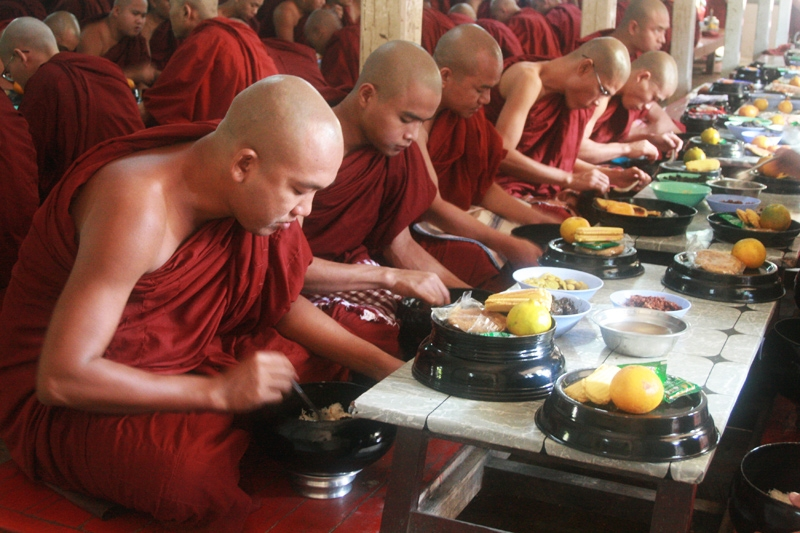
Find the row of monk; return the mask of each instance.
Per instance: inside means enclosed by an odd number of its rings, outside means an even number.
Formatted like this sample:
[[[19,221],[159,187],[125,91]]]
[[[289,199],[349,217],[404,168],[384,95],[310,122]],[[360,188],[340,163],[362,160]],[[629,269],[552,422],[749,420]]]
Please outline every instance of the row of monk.
[[[259,47],[243,47],[230,35],[255,35],[246,25],[217,15],[203,0],[171,0],[172,28],[192,27],[151,92],[190,44],[196,70],[175,74],[168,104],[214,110],[197,121],[194,113],[146,130],[122,70],[106,59],[58,50],[54,34],[44,22],[30,16],[12,20],[0,37],[3,77],[25,89],[18,112],[7,98],[0,98],[0,171],[3,187],[3,301],[0,313],[0,435],[16,463],[32,478],[149,513],[160,519],[223,532],[240,529],[254,502],[239,486],[239,461],[250,442],[244,413],[283,398],[293,377],[303,381],[346,379],[351,371],[377,381],[401,366],[395,310],[402,297],[416,297],[438,306],[449,302],[448,287],[506,288],[513,267],[535,264],[541,249],[484,223],[466,212],[474,205],[515,225],[559,221],[573,212],[568,200],[575,191],[607,192],[612,185],[646,184],[650,177],[637,169],[611,169],[590,164],[617,155],[651,155],[680,146],[656,103],[675,90],[676,63],[664,52],[645,52],[631,64],[631,49],[614,37],[597,37],[567,55],[547,60],[525,55],[504,60],[498,42],[477,24],[459,24],[440,38],[432,55],[409,41],[391,41],[370,54],[352,89],[332,108],[314,87],[299,77],[251,68],[243,59],[216,64],[221,54],[261,55]],[[453,237],[440,238],[411,229],[420,221]],[[115,87],[105,96],[92,92],[103,84]],[[636,0],[659,8],[659,0]]]

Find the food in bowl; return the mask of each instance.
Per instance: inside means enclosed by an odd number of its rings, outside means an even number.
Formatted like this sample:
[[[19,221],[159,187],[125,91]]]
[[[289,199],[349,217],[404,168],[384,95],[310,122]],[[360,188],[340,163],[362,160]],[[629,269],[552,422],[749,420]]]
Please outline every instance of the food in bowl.
[[[601,365],[595,371],[565,388],[564,393],[571,398],[581,403],[592,403],[602,406],[612,403],[619,410],[633,414],[646,414],[653,410],[660,405],[664,397],[664,385],[654,370],[640,365],[628,365],[622,368],[611,365]]]
[[[616,291],[610,295],[610,300],[615,307],[636,307],[648,309],[649,308],[665,312],[676,317],[681,317],[687,314],[692,306],[691,302],[685,298],[674,294],[654,290],[634,289]]]
[[[630,216],[647,217],[654,216],[656,217],[661,216],[661,212],[654,210],[648,210],[645,208],[631,203],[612,200],[608,200],[599,198],[594,198],[594,205],[598,208],[609,213]]]
[[[345,410],[340,402],[336,402],[328,406],[319,409],[320,420],[318,419],[316,413],[303,409],[299,418],[299,420],[316,422],[317,421],[335,421],[347,418],[352,418],[352,416],[349,412]]]
[[[624,237],[624,229],[617,227],[582,227],[577,229],[574,235],[574,248],[576,252],[590,255],[594,255],[606,257],[612,257],[622,254],[625,250],[625,245],[621,242]]]
[[[767,188],[765,185],[752,181],[738,180],[730,178],[722,178],[710,181],[706,183],[711,189],[712,194],[731,194],[747,196],[758,197],[763,190]]]
[[[681,309],[680,305],[663,297],[651,296],[634,295],[625,300],[625,305],[629,307],[638,307],[663,311],[676,311]]]
[[[527,267],[515,271],[512,276],[515,281],[524,289],[535,287],[528,284],[526,280],[537,279],[547,274],[554,276],[563,281],[566,288],[566,280],[573,280],[580,283],[577,286],[587,285],[585,289],[573,288],[575,289],[558,288],[536,287],[545,289],[551,293],[555,297],[571,296],[581,298],[585,300],[590,300],[599,289],[603,287],[604,283],[602,279],[592,274],[580,270],[560,267],[541,266]]]
[[[757,209],[761,203],[760,199],[748,196],[728,194],[713,194],[706,197],[706,201],[713,212],[736,212],[737,209]]]
[[[584,290],[588,289],[588,285],[586,283],[572,279],[567,279],[565,280],[553,274],[546,273],[538,277],[531,277],[522,281],[527,285],[548,289],[563,290]]]
[[[691,207],[695,206],[711,193],[711,189],[706,185],[690,183],[664,181],[652,183],[650,186],[658,199],[677,203]]]
[[[688,324],[681,319],[660,311],[648,309],[629,307],[616,307],[599,312],[594,315],[593,320],[600,329],[604,342],[608,348],[620,354],[638,357],[646,357],[650,358],[662,356],[669,352],[677,341],[678,337],[687,331]]]

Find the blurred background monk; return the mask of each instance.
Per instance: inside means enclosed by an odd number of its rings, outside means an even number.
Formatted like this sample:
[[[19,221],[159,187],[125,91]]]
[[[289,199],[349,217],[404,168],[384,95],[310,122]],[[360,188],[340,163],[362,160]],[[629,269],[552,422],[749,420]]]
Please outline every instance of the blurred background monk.
[[[54,35],[59,51],[62,52],[67,51],[74,52],[79,44],[81,35],[81,30],[79,22],[73,14],[65,11],[56,11],[47,16],[43,22],[50,28]]]
[[[314,10],[320,9],[325,5],[325,0],[285,0],[277,5],[273,13],[273,23],[275,30],[275,36],[281,39],[308,44],[305,40],[304,31],[305,23],[308,17]]]
[[[25,91],[19,109],[28,122],[37,155],[39,179],[38,184],[40,199],[43,201],[71,164],[88,149],[105,140],[137,131],[143,128],[134,97],[120,68],[106,59],[72,52],[59,52],[53,34],[45,23],[29,16],[13,20],[0,37],[0,57],[9,58],[5,62],[9,74]]]
[[[251,438],[233,416],[279,401],[291,388],[290,380],[332,380],[349,368],[379,380],[403,363],[347,332],[299,294],[311,255],[297,219],[308,214],[314,194],[334,181],[343,153],[342,132],[333,112],[312,87],[300,79],[275,76],[257,84],[237,97],[219,127],[211,123],[175,125],[149,130],[104,144],[81,160],[43,205],[25,242],[0,315],[0,436],[17,464],[29,476],[60,487],[112,501],[192,531],[239,532],[255,503],[239,486],[239,462]]]
[[[628,50],[632,61],[644,52],[661,50],[666,42],[666,33],[670,27],[670,16],[666,6],[661,0],[633,0],[628,6],[622,19],[618,21],[615,29],[602,30],[584,37],[582,43],[600,36],[611,36],[622,42]]]
[[[379,47],[367,59],[356,86],[334,110],[343,128],[345,157],[334,184],[315,196],[312,214],[304,219],[303,228],[315,257],[307,275],[305,290],[312,301],[351,331],[392,353],[399,353],[398,325],[395,319],[396,306],[406,291],[417,285],[423,299],[437,305],[450,301],[446,287],[468,287],[466,283],[450,272],[431,256],[412,237],[408,226],[430,207],[437,191],[428,174],[424,157],[415,141],[423,122],[434,116],[441,97],[442,83],[435,61],[420,46],[406,41],[392,41]],[[362,265],[363,269],[381,264],[399,269],[390,271],[392,286],[354,280],[348,270],[330,262]],[[382,272],[376,269],[373,278]]]
[[[581,38],[581,29],[582,13],[580,7],[574,4],[560,0],[531,0],[531,7],[545,16],[559,42],[562,54],[567,54],[579,47]]]
[[[141,34],[147,41],[153,67],[159,75],[177,47],[178,42],[173,32],[169,18],[170,5],[168,0],[149,0],[149,5],[146,20]]]
[[[256,15],[263,4],[263,0],[228,0],[219,3],[219,16],[238,19],[248,24],[258,34],[260,25]]]
[[[109,0],[58,0],[53,9],[55,11],[67,11],[74,14],[81,24],[95,19],[110,12],[112,7],[112,2]]]
[[[524,53],[536,56],[545,59],[559,57],[561,53],[559,42],[550,25],[542,14],[529,7],[520,7],[515,0],[491,0],[491,18],[506,24],[519,39]]]
[[[501,49],[504,59],[524,54],[522,46],[514,32],[505,24],[496,20],[489,18],[477,18],[477,24],[487,31],[497,42]]]
[[[306,25],[306,31],[314,48],[321,57],[320,68],[323,75],[330,86],[344,88],[348,90],[354,87],[359,76],[360,64],[360,26],[356,24],[346,26],[335,29],[339,22],[332,11],[323,9],[316,11],[310,16]]]
[[[555,217],[541,212],[507,194],[493,181],[500,163],[506,154],[501,137],[483,114],[483,106],[489,101],[491,88],[499,82],[503,63],[501,52],[495,40],[478,25],[459,25],[444,35],[437,45],[434,56],[442,77],[442,99],[433,121],[425,122],[420,132],[419,144],[423,154],[431,162],[430,175],[438,187],[437,196],[422,218],[447,233],[480,242],[506,259],[514,269],[536,264],[541,251],[535,244],[497,231],[469,215],[466,211],[475,206],[482,206],[520,224],[530,224],[556,221]],[[426,237],[414,236],[428,252],[452,272],[472,285],[483,287],[494,283],[502,289],[514,284],[510,276],[502,276],[485,253],[476,253],[474,245],[460,240]]]
[[[677,87],[677,64],[670,55],[663,51],[645,52],[632,63],[630,76],[624,86],[612,98],[601,101],[587,125],[578,158],[589,163],[601,163],[620,157],[658,159],[662,153],[678,152],[682,146],[682,141],[676,134],[680,130],[658,103],[672,96]]]
[[[448,12],[448,16],[457,24],[463,24],[476,23],[477,15],[471,5],[467,3],[459,3],[452,6]]]
[[[425,2],[423,10],[421,33],[421,46],[432,55],[439,38],[456,25],[454,21],[446,14],[430,6],[430,2]]]
[[[146,125],[199,121],[223,118],[235,95],[262,78],[278,73],[275,65],[257,34],[248,25],[236,20],[217,16],[217,0],[171,0],[170,14],[171,26],[176,37],[183,40],[153,86],[144,92],[140,110]]]
[[[637,169],[615,170],[600,170],[590,165],[576,165],[579,148],[585,128],[595,108],[603,98],[613,96],[624,84],[630,74],[630,62],[627,50],[621,42],[613,38],[605,37],[591,40],[572,53],[550,61],[539,61],[527,55],[507,60],[500,82],[492,91],[492,100],[486,107],[487,117],[493,121],[509,154],[501,163],[499,183],[508,191],[533,203],[541,203],[542,207],[550,206],[560,216],[565,217],[573,213],[567,201],[573,199],[570,191],[594,190],[603,193],[609,189],[612,179],[615,184],[629,184],[634,180],[648,182],[650,177]]]
[[[38,0],[0,0],[0,22],[26,16],[37,18],[41,20],[45,18],[48,12],[43,4]]]

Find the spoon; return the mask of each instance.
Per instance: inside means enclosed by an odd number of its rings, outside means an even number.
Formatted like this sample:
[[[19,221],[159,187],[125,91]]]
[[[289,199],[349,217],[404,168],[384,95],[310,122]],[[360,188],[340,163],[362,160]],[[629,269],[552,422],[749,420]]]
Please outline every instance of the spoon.
[[[292,386],[295,391],[301,398],[304,402],[314,413],[317,421],[322,421],[322,416],[320,411],[313,403],[298,383],[293,379],[291,381]]]
[[[765,159],[765,160],[745,170],[741,171],[734,175],[734,179],[738,180],[749,181],[755,177],[753,172],[761,167],[767,163],[771,161],[771,159]]]

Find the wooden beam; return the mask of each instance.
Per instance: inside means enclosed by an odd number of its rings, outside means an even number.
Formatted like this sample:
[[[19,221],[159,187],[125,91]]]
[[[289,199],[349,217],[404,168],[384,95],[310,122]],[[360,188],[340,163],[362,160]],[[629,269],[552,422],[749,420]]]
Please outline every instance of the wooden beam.
[[[677,64],[678,70],[678,86],[675,94],[681,96],[688,93],[692,88],[692,73],[694,57],[694,42],[696,15],[696,6],[694,0],[674,0],[671,26],[672,30],[670,52]]]
[[[747,0],[728,0],[725,33],[725,50],[721,67],[723,72],[730,72],[739,66],[741,49],[741,43],[743,34],[744,16]]]
[[[371,52],[388,41],[401,39],[411,41],[419,44],[421,40],[421,31],[423,0],[364,0],[361,5],[360,65],[363,67],[364,62]]]
[[[590,2],[584,2],[582,7],[581,24],[581,35],[586,36],[600,30],[616,27],[616,0],[594,0]]]

